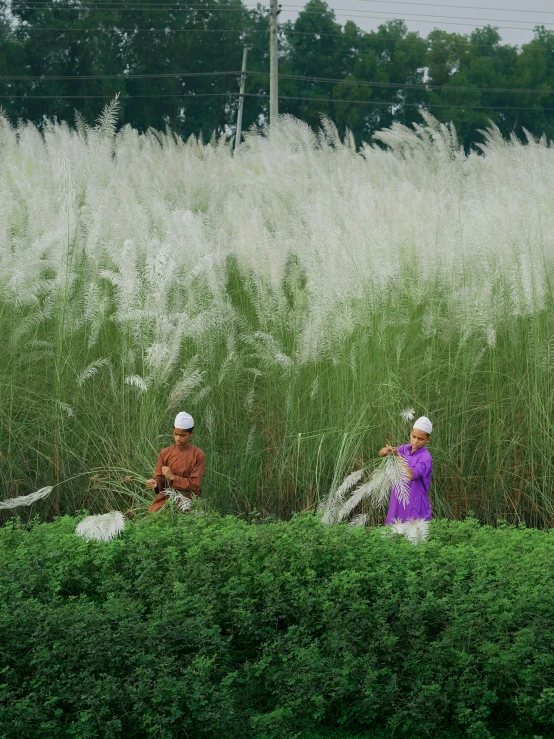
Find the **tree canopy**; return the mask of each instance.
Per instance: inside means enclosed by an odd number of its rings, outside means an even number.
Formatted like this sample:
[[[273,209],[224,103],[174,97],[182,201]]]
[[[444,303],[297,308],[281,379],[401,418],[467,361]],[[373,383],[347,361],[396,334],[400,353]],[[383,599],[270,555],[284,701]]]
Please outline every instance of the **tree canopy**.
[[[41,125],[48,118],[72,122],[76,108],[89,120],[95,119],[104,105],[119,92],[121,121],[142,130],[169,128],[182,137],[234,132],[242,51],[245,44],[250,48],[243,128],[267,122],[269,102],[269,36],[267,15],[261,6],[250,10],[239,0],[206,0],[199,4],[163,3],[150,0],[118,0],[112,4],[87,0],[12,0],[0,10],[0,72],[2,108],[11,120],[24,119]],[[322,114],[333,118],[342,134],[349,128],[358,143],[395,121],[407,124],[419,120],[418,108],[427,109],[441,121],[453,121],[466,148],[479,140],[479,131],[492,120],[504,134],[554,136],[554,32],[537,26],[532,40],[521,47],[504,44],[496,28],[486,26],[466,35],[435,29],[425,39],[398,20],[386,22],[375,31],[365,32],[350,20],[342,26],[324,0],[310,0],[294,20],[280,25],[280,113],[289,113],[318,128]]]

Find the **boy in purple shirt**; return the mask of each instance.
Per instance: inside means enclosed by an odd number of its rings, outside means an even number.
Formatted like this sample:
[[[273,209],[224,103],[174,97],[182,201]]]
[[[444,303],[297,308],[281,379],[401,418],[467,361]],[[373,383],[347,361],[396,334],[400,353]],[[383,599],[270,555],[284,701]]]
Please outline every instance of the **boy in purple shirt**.
[[[406,466],[406,473],[409,480],[409,500],[405,506],[399,499],[394,488],[391,492],[391,497],[385,525],[396,523],[404,523],[421,519],[430,521],[432,513],[428,495],[432,473],[432,458],[426,446],[430,439],[432,428],[431,421],[425,417],[421,417],[416,421],[410,434],[410,443],[399,447],[393,447],[387,444],[378,454],[382,457],[392,454],[400,455]]]

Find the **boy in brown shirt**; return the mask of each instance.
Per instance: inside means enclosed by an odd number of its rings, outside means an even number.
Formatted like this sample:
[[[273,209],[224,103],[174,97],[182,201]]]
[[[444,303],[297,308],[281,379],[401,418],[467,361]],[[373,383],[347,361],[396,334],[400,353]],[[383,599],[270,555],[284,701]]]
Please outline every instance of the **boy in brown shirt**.
[[[200,495],[202,480],[205,468],[205,455],[199,448],[192,445],[190,441],[194,431],[194,420],[188,413],[180,412],[176,417],[173,433],[175,444],[160,451],[153,479],[148,480],[146,484],[149,489],[156,490],[158,494],[148,510],[149,513],[157,512],[165,505],[169,496],[164,492],[168,487],[182,493],[191,500]]]

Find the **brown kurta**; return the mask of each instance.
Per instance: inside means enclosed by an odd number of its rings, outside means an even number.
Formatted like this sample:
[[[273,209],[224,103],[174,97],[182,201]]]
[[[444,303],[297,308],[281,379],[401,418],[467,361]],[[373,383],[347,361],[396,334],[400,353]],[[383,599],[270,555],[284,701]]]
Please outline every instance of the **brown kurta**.
[[[149,509],[149,513],[159,511],[169,498],[163,492],[168,486],[181,492],[188,493],[187,497],[199,496],[205,467],[205,455],[199,448],[191,445],[184,449],[175,444],[160,451],[154,474],[157,483],[156,490],[158,494]],[[173,481],[169,482],[162,473],[162,466],[169,466],[175,477]]]

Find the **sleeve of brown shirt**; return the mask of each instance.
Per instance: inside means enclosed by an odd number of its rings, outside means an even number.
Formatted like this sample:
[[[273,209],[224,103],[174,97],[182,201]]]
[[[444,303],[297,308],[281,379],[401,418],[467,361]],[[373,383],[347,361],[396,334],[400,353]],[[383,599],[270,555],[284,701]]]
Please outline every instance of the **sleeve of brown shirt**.
[[[190,473],[189,477],[184,477],[175,475],[170,487],[199,494],[201,488],[202,480],[205,468],[205,456],[203,452],[198,449],[194,465]]]

